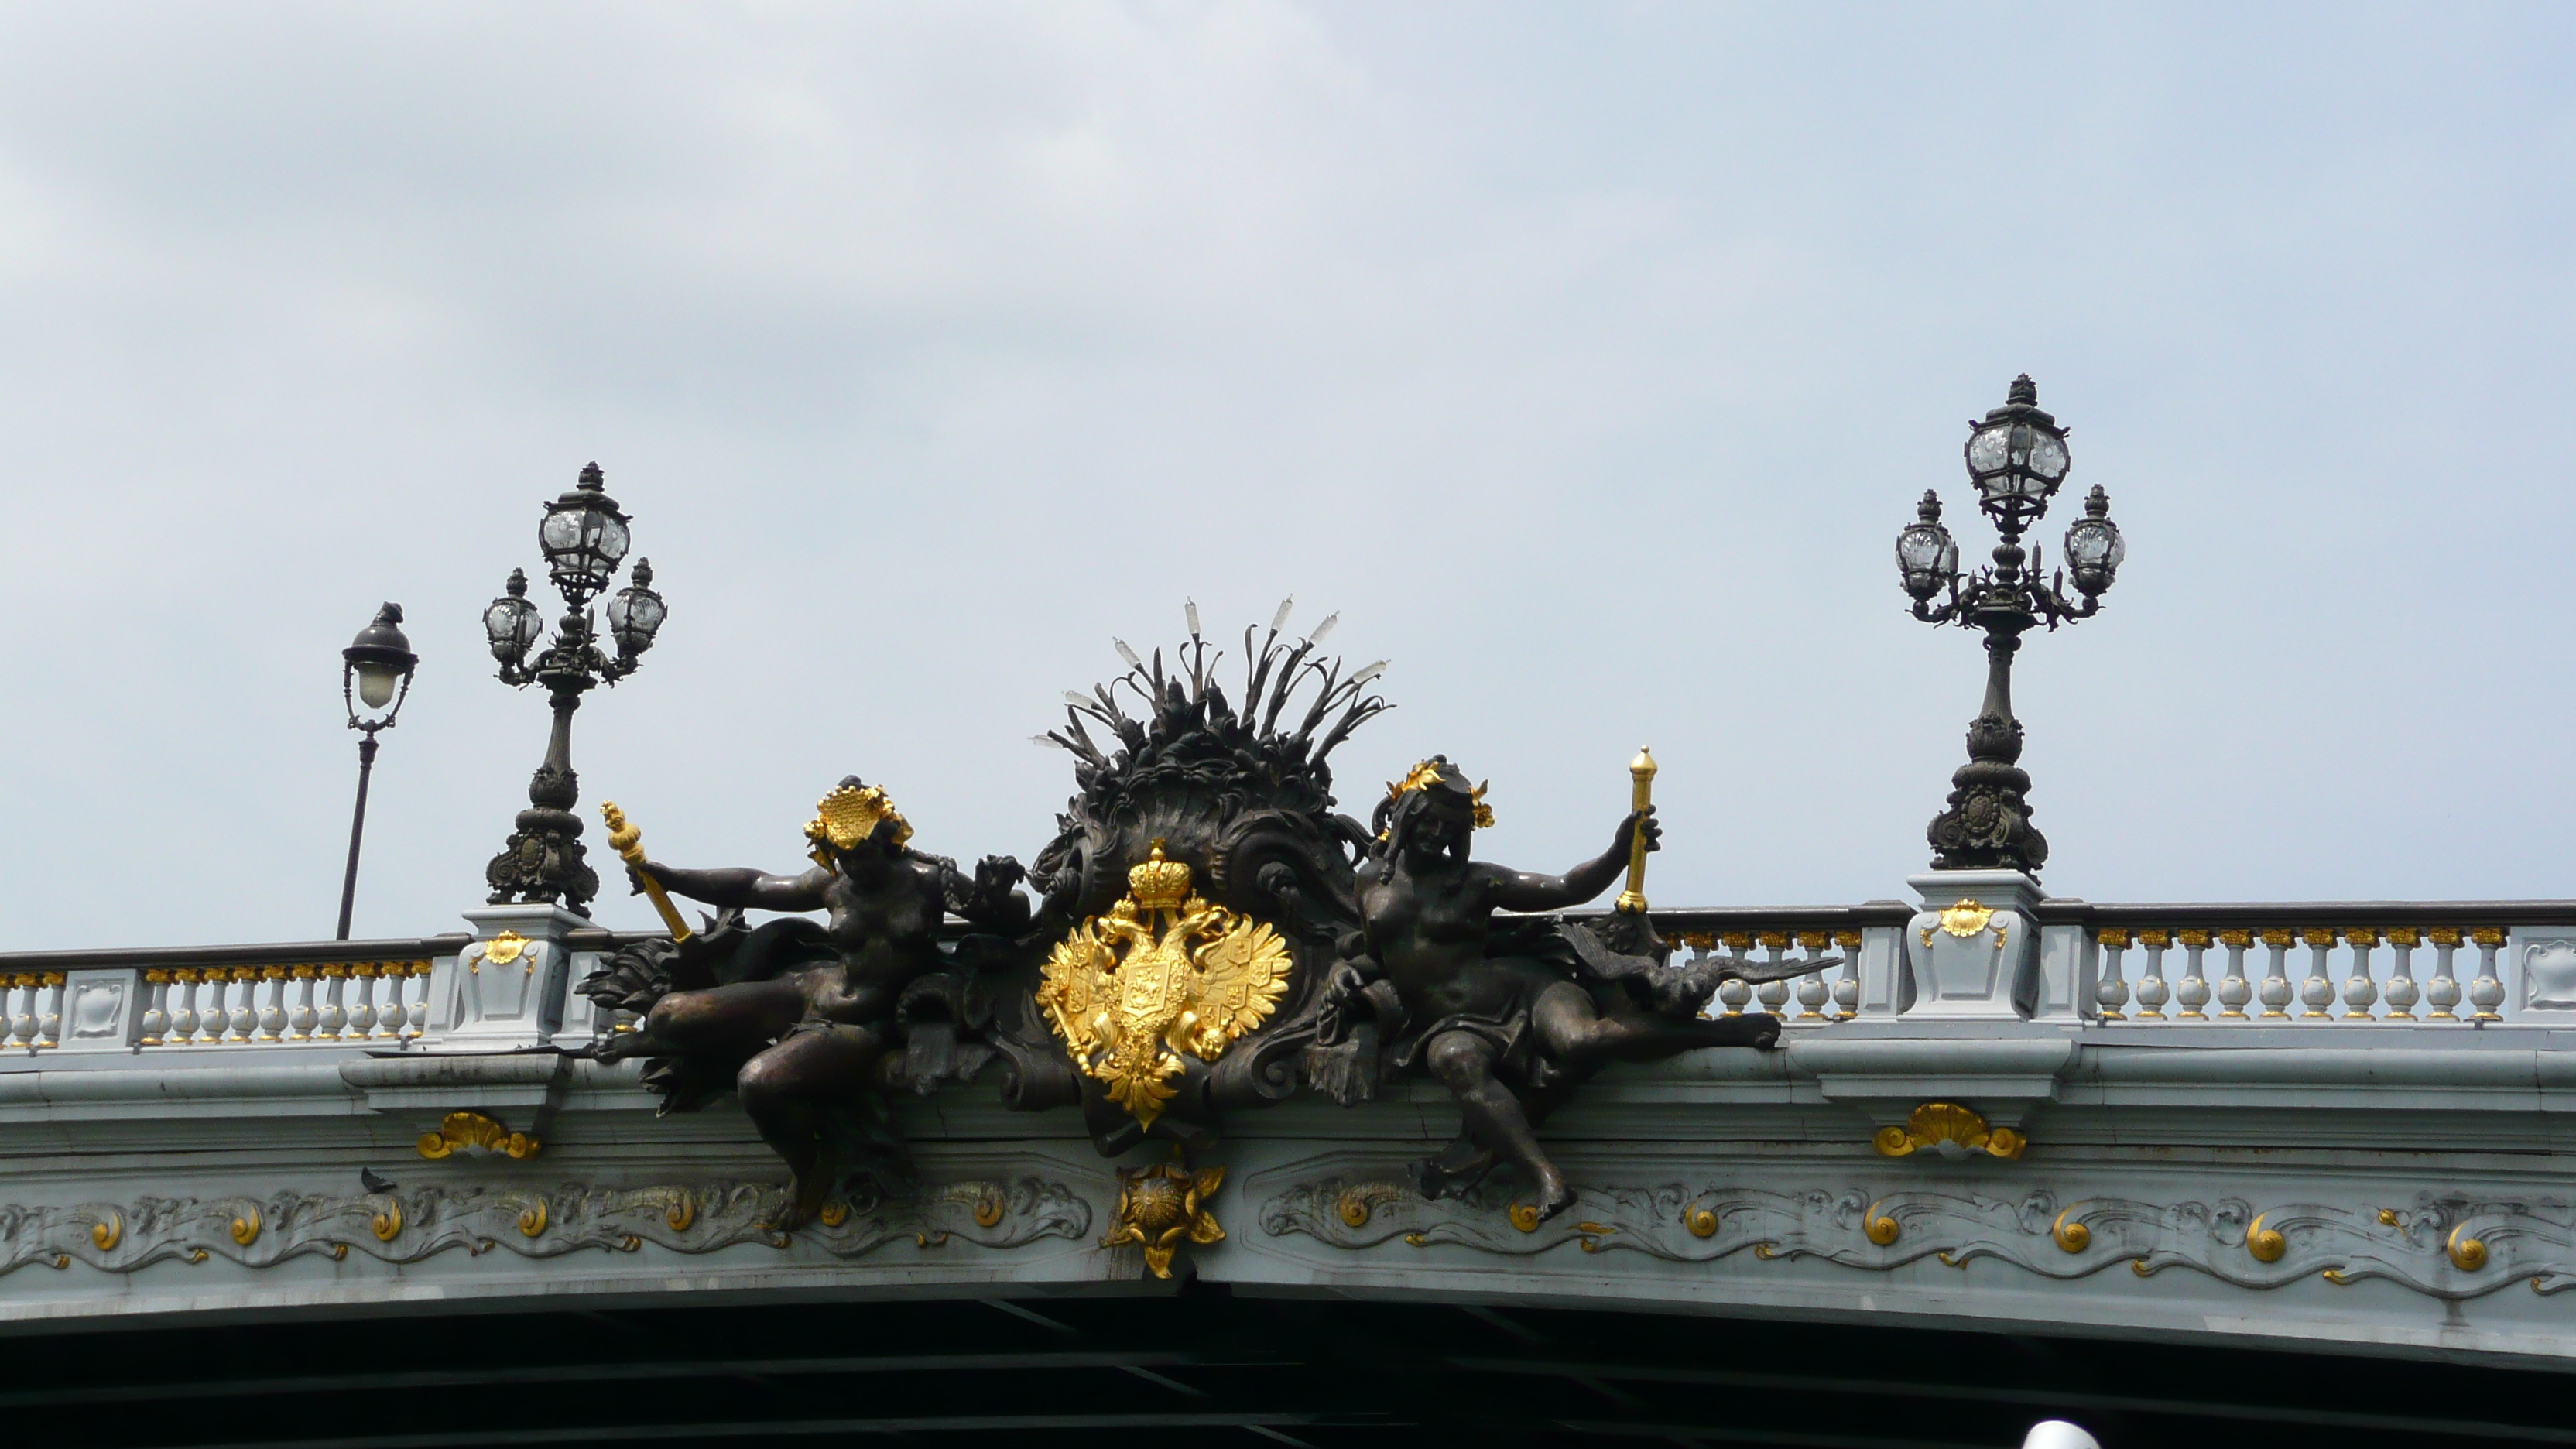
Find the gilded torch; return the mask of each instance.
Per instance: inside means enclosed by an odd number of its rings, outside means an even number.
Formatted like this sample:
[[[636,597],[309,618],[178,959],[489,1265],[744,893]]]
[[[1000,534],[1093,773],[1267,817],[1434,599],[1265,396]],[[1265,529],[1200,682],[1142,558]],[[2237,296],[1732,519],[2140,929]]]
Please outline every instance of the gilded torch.
[[[1645,875],[1648,840],[1641,820],[1631,844],[1627,886],[1614,904],[1618,911],[1641,913],[1647,910],[1648,904],[1642,890]],[[1648,749],[1642,747],[1628,768],[1632,778],[1632,811],[1643,812],[1651,806],[1652,782],[1658,768]]]
[[[615,802],[603,802],[601,809],[603,818],[609,829],[608,844],[631,866],[641,867],[647,859],[640,845],[641,830],[632,825]],[[674,941],[686,941],[693,933],[671,902],[662,885],[648,873],[639,869],[635,873],[645,892],[671,931]]]

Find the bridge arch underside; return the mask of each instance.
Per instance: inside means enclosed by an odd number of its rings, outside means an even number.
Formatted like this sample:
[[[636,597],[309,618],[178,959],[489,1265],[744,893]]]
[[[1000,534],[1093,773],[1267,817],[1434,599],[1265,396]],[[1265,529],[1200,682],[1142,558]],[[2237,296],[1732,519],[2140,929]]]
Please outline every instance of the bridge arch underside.
[[[1256,1296],[1185,1278],[1172,1285],[1032,1298],[798,1299],[483,1311],[386,1311],[13,1336],[0,1342],[0,1411],[16,1443],[293,1449],[637,1443],[724,1445],[877,1438],[920,1443],[1311,1445],[1765,1444],[1883,1449],[2013,1445],[2040,1418],[2078,1421],[2111,1447],[2221,1441],[2360,1449],[2383,1445],[2576,1442],[2562,1410],[2570,1379],[2557,1371],[2221,1346],[1801,1321],[1321,1296]]]

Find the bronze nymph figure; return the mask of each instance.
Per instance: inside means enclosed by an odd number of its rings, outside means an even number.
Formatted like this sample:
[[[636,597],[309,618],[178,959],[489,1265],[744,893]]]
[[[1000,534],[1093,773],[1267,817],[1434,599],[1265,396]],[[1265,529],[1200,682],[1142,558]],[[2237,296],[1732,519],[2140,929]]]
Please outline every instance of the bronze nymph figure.
[[[990,1056],[975,1039],[990,1019],[990,1003],[973,978],[984,937],[943,945],[939,935],[945,913],[1007,932],[1025,927],[1029,913],[1016,861],[988,856],[969,881],[951,861],[906,848],[913,831],[883,790],[851,777],[823,799],[807,831],[815,866],[791,877],[749,869],[683,869],[648,861],[629,866],[632,874],[723,911],[706,933],[624,951],[580,988],[605,1006],[644,1011],[636,1030],[611,1036],[596,1051],[600,1060],[659,1057],[646,1081],[665,1092],[667,1110],[689,1110],[732,1085],[761,1136],[790,1166],[795,1192],[782,1228],[809,1220],[847,1176],[901,1177],[903,1159],[878,1097],[889,1088],[934,1089],[941,1081],[969,1079]],[[824,923],[792,918],[746,930],[741,911],[828,912]]]
[[[1541,1219],[1562,1212],[1574,1202],[1573,1189],[1537,1143],[1534,1127],[1584,1079],[1611,1061],[1648,1061],[1703,1046],[1771,1047],[1780,1023],[1768,1014],[1705,1019],[1697,1014],[1721,978],[1742,964],[1724,960],[1682,969],[1612,951],[1583,925],[1495,921],[1495,912],[1551,912],[1582,905],[1609,889],[1627,865],[1637,836],[1657,850],[1660,832],[1651,805],[1622,819],[1607,850],[1558,877],[1471,860],[1471,832],[1492,820],[1482,795],[1445,757],[1434,756],[1393,786],[1376,811],[1377,841],[1356,874],[1363,927],[1359,958],[1337,968],[1329,993],[1335,1017],[1326,1037],[1374,1039],[1382,1072],[1425,1071],[1448,1087],[1463,1113],[1461,1135],[1436,1157],[1415,1164],[1415,1185],[1430,1198],[1474,1187],[1500,1158],[1529,1177]]]

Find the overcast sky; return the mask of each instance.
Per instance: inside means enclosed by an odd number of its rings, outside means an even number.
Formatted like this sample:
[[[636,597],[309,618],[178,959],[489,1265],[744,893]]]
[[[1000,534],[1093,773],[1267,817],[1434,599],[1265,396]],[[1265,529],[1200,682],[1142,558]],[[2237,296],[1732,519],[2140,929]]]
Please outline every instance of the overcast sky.
[[[2017,685],[2052,891],[2099,900],[2565,896],[2576,892],[2570,397],[2576,397],[2576,12],[2564,7],[1042,4],[11,6],[0,15],[0,838],[0,947],[326,938],[333,926],[355,769],[336,652],[386,598],[404,603],[422,670],[376,770],[357,934],[455,929],[544,749],[544,701],[494,681],[477,612],[534,550],[538,506],[598,459],[672,610],[645,668],[577,718],[584,814],[616,798],[664,860],[793,868],[813,799],[847,771],[885,782],[933,851],[1034,855],[1071,786],[1068,758],[1030,746],[1063,695],[1119,668],[1110,639],[1171,643],[1189,597],[1228,635],[1292,595],[1356,662],[1387,656],[1394,703],[1335,759],[1346,809],[1434,750],[1492,782],[1491,858],[1558,870],[1607,843],[1639,743],[1656,747],[1668,844],[1648,884],[1658,906],[1823,903],[1903,895],[1979,698],[1976,638],[1908,619],[1890,549],[1924,487],[1941,488],[1970,558],[1992,546],[1959,469],[1964,427],[2025,370],[2072,433],[2073,487],[2107,486],[2130,558],[2100,617],[2027,644]],[[617,881],[598,907],[611,925],[652,919]]]

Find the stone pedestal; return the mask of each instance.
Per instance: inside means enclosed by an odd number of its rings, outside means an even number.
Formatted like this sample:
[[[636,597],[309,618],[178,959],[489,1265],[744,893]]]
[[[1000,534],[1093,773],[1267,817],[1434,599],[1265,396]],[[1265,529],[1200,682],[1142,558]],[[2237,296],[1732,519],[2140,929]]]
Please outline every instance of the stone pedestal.
[[[429,1023],[423,1046],[428,1051],[502,1051],[546,1046],[561,1028],[572,963],[565,939],[574,930],[594,928],[590,920],[548,903],[488,906],[463,913],[476,935],[456,956],[440,959],[433,968],[429,991]]]
[[[2042,897],[2036,879],[2015,870],[1935,871],[1909,878],[1908,884],[1921,895],[1924,908],[1909,921],[1903,945],[1913,984],[1913,1000],[1902,1014],[1908,1019],[2013,1021],[2027,1018],[2034,1003],[2037,924],[2030,911]]]

